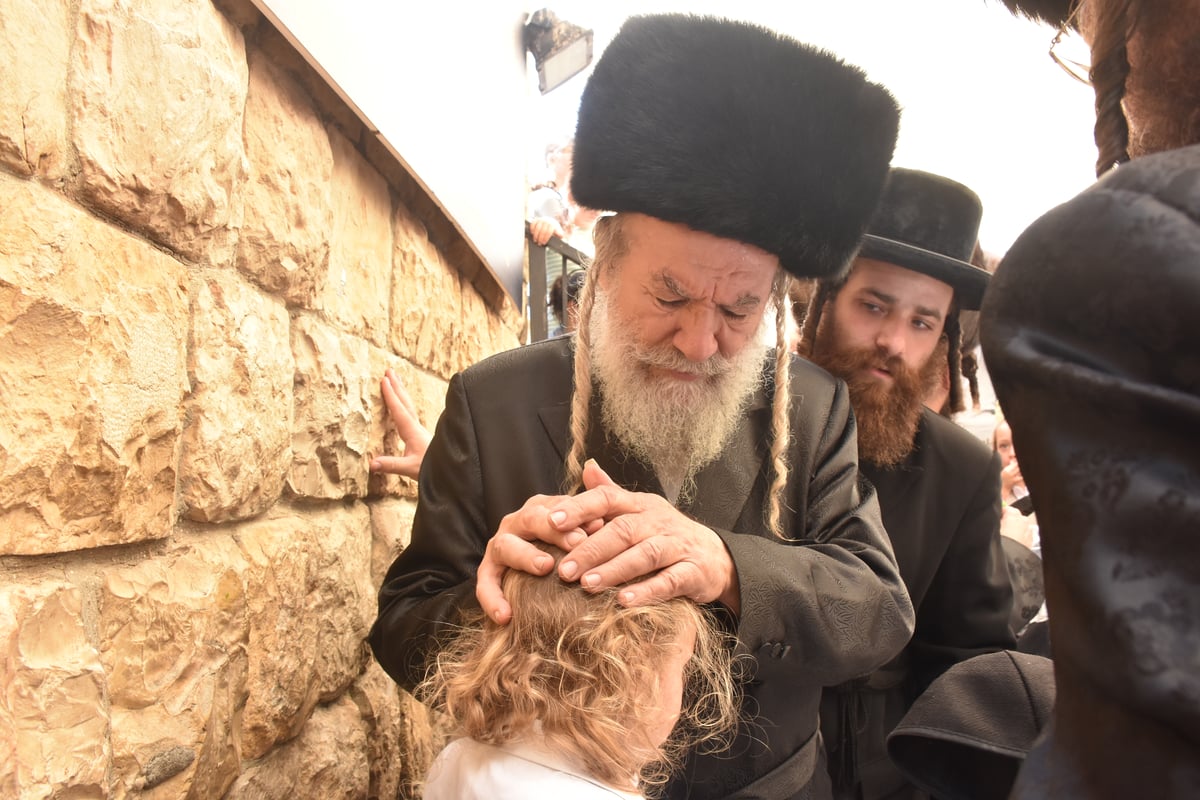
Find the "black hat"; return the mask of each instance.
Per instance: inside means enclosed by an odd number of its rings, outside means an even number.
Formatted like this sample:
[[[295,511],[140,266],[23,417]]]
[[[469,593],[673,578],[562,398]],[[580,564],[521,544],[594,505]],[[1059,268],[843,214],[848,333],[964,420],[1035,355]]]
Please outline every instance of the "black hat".
[[[582,95],[576,132],[571,191],[581,205],[602,210],[637,212],[758,247],[778,256],[783,267],[798,277],[827,277],[843,273],[876,207],[896,140],[899,112],[894,98],[881,86],[868,82],[863,72],[828,53],[756,25],[710,17],[672,14],[629,18],[603,53]]]
[[[954,287],[960,310],[979,310],[991,274],[968,263],[976,244],[982,213],[982,202],[972,190],[957,182],[931,173],[901,168],[892,168],[879,208],[867,229],[859,255],[897,265],[935,278]]]
[[[949,668],[922,693],[887,739],[887,750],[893,761],[911,782],[930,794],[946,800],[1004,800],[1009,797],[1019,769],[1040,733],[1050,720],[1056,696],[1053,663],[1049,658],[1012,651],[1003,651],[972,657]]]

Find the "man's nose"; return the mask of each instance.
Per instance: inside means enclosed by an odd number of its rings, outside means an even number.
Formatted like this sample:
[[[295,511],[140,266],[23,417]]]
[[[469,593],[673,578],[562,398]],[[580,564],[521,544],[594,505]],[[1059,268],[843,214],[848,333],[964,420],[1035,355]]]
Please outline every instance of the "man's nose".
[[[674,346],[683,356],[694,362],[704,362],[719,351],[719,346],[717,338],[720,322],[717,315],[713,309],[698,306],[687,310],[682,316],[673,340]]]
[[[876,347],[888,357],[899,357],[903,355],[906,343],[905,331],[901,320],[889,318],[882,322],[876,334]]]

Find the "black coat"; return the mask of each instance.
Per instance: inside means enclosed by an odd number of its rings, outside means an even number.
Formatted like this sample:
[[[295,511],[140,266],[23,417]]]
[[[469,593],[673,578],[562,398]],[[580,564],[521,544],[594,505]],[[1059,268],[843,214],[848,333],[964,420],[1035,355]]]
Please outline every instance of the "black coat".
[[[1138,157],[1114,170],[1078,196],[1043,215],[1017,239],[998,268],[981,313],[982,344],[992,381],[1010,424],[1039,522],[1057,693],[1052,723],[1029,755],[1012,794],[1013,798],[1196,798],[1200,789],[1200,422],[1200,143],[1184,148]],[[1196,109],[1179,106],[1180,117]]]
[[[977,655],[1016,647],[1010,623],[1013,595],[999,530],[1001,507],[999,457],[965,429],[926,409],[921,417],[912,453],[892,469],[864,463],[861,470],[878,490],[883,519],[917,615],[916,631],[901,656],[866,680],[828,690],[823,705],[822,727],[836,783],[838,768],[853,771],[855,764],[863,785],[863,799],[889,797],[904,786],[903,777],[886,756],[886,736],[895,727],[918,695],[949,667]],[[857,757],[853,763],[843,751],[850,740],[857,739]],[[852,723],[856,736],[845,729]]]
[[[696,500],[681,510],[713,528],[727,545],[739,575],[741,616],[733,623],[741,651],[753,657],[754,670],[746,689],[746,708],[753,721],[743,727],[729,754],[693,757],[668,796],[679,798],[785,798],[829,795],[816,728],[821,687],[874,669],[894,657],[911,635],[912,611],[881,524],[873,489],[859,481],[855,430],[844,385],[809,363],[794,359],[791,470],[784,524],[793,541],[781,541],[765,531],[770,421],[769,395],[760,391],[721,457],[698,474]],[[566,452],[572,379],[572,341],[563,339],[539,343],[495,356],[452,378],[445,410],[422,467],[412,542],[391,567],[380,593],[380,614],[369,637],[378,661],[401,685],[411,689],[422,678],[426,659],[459,607],[474,603],[474,574],[487,542],[503,517],[537,493],[559,494]],[[588,452],[624,488],[663,494],[652,470],[610,445],[594,416]]]

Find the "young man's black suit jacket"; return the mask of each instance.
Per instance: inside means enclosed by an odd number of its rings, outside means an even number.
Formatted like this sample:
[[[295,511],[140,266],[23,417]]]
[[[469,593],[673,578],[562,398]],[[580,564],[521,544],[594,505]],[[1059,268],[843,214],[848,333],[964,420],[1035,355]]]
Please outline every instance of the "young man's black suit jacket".
[[[864,462],[861,470],[877,490],[884,523],[917,614],[915,636],[898,659],[866,679],[829,690],[822,706],[822,727],[836,784],[839,769],[860,774],[863,791],[843,794],[867,800],[910,796],[907,782],[886,755],[886,738],[921,692],[950,666],[980,654],[1017,647],[1010,625],[1013,593],[999,531],[1001,506],[998,456],[967,430],[925,408],[915,437],[913,451],[899,464],[888,469]],[[858,740],[856,757],[842,751],[852,738]],[[855,726],[849,737],[847,725]]]

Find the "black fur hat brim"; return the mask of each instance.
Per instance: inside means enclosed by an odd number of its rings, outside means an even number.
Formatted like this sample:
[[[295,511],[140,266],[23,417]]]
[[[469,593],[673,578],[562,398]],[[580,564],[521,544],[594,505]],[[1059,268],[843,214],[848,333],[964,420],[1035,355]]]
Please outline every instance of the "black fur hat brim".
[[[899,110],[888,90],[867,80],[863,72],[828,53],[756,25],[710,17],[661,15],[630,18],[603,53],[582,95],[575,141],[571,192],[579,204],[603,210],[637,212],[752,245],[778,256],[783,267],[800,278],[840,275],[851,259],[879,199],[897,138]]]

